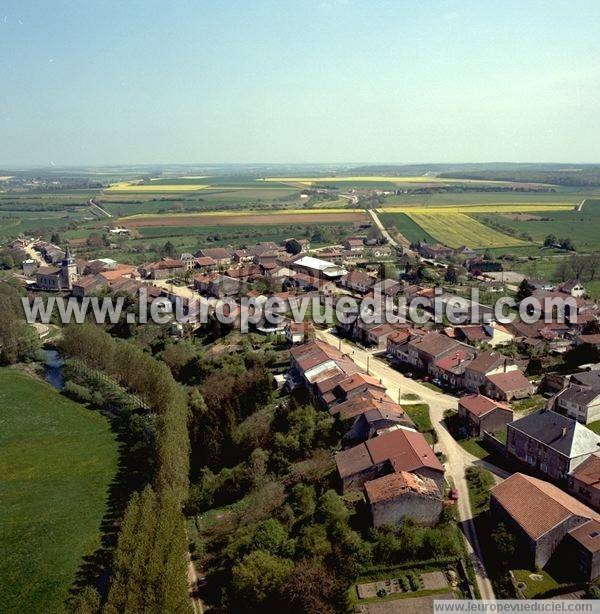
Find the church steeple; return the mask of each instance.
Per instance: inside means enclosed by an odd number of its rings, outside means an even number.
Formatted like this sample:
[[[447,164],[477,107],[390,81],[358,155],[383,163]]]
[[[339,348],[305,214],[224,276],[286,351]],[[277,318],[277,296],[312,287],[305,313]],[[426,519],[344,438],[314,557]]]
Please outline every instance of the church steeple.
[[[71,290],[73,283],[77,278],[77,267],[73,256],[68,245],[65,247],[65,254],[61,264],[61,285],[63,289]]]

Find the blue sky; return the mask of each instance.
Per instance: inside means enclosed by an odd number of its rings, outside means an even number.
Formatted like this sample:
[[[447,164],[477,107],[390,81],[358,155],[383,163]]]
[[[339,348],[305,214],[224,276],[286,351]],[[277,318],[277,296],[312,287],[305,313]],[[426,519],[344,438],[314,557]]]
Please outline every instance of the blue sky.
[[[344,0],[262,1],[159,1],[9,2],[0,4],[0,165],[243,162],[376,162],[545,161],[600,162],[600,3],[596,1],[407,1]]]

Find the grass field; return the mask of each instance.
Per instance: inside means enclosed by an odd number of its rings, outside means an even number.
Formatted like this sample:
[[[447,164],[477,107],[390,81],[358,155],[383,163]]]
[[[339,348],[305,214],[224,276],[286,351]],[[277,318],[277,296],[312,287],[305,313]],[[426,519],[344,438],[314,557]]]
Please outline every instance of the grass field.
[[[471,249],[526,245],[524,241],[499,232],[490,228],[466,215],[458,213],[436,214],[426,213],[422,214],[406,213],[410,218],[424,230],[438,241],[454,249],[467,244]]]
[[[100,522],[105,511],[107,490],[117,469],[117,444],[107,421],[103,416],[65,398],[48,385],[16,370],[4,368],[0,370],[0,535],[0,611],[4,613],[39,612],[61,612],[82,557],[93,552],[98,545]]]

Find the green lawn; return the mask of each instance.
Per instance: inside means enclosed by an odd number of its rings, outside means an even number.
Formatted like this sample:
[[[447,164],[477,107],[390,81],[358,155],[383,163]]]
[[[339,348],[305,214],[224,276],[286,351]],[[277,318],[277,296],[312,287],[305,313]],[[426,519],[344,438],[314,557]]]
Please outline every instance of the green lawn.
[[[489,491],[494,485],[494,479],[492,474],[488,471],[476,466],[469,466],[466,471],[466,477],[469,494],[469,498],[472,512],[474,517],[486,512],[489,506]]]
[[[413,421],[420,432],[428,432],[434,430],[429,415],[429,406],[426,404],[407,404],[402,407],[406,413]]]
[[[587,424],[586,426],[595,433],[599,435],[600,435],[600,420]]]
[[[530,570],[518,569],[513,571],[517,583],[522,583],[526,585],[526,589],[522,589],[526,599],[532,599],[539,595],[544,593],[549,590],[558,588],[559,584],[547,572],[543,570],[533,572]]]
[[[474,456],[480,459],[486,458],[490,454],[487,450],[481,446],[481,439],[473,437],[475,438],[457,440],[461,447],[468,452]]]
[[[99,544],[99,526],[105,511],[108,488],[117,470],[118,446],[106,418],[62,396],[47,384],[16,370],[5,368],[0,370],[0,557],[0,612],[61,612],[83,556],[93,553]]]

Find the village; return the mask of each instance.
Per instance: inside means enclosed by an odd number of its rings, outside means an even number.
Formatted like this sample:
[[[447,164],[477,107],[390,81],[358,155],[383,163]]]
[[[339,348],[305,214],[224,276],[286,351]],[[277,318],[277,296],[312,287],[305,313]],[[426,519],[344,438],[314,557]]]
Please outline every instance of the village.
[[[470,590],[491,599],[495,593],[485,568],[489,555],[475,523],[465,471],[470,467],[486,469],[493,477],[487,503],[490,526],[502,524],[515,540],[515,552],[532,572],[556,564],[568,572],[561,585],[579,587],[580,595],[600,576],[600,419],[600,330],[596,303],[587,299],[585,287],[575,279],[557,286],[533,278],[512,289],[529,296],[573,298],[578,310],[563,321],[502,324],[489,317],[484,324],[469,321],[461,325],[397,323],[366,324],[361,319],[328,327],[285,317],[276,325],[259,321],[253,331],[283,339],[290,349],[289,372],[276,378],[276,386],[292,391],[302,389],[343,428],[342,449],[334,455],[340,495],[363,499],[373,527],[396,525],[407,518],[422,526],[436,526],[448,506],[456,507],[476,574]],[[459,282],[447,269],[456,269],[456,255],[462,258],[464,274],[490,288],[495,282],[479,269],[488,263],[467,247],[454,250],[424,243],[413,249],[370,244],[365,236],[348,236],[340,246],[311,252],[309,241],[290,238],[280,244],[264,242],[235,249],[213,247],[135,266],[104,258],[82,261],[70,249],[31,239],[15,240],[9,247],[22,253],[22,282],[32,295],[57,293],[78,298],[122,293],[134,299],[144,287],[148,302],[157,298],[205,301],[214,308],[222,298],[280,298],[288,308],[307,296],[336,301],[343,297],[374,298],[399,306],[400,300],[434,296],[434,286],[414,276],[415,266],[432,265],[444,273],[442,300],[452,299]],[[424,423],[410,408],[424,405],[429,414]],[[512,576],[516,595],[524,592],[527,583]],[[184,325],[173,323],[173,335],[184,336]],[[396,265],[394,277],[383,277],[391,262]],[[492,315],[491,306],[482,304],[478,310]],[[383,261],[373,264],[373,253]]]

